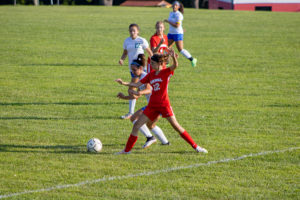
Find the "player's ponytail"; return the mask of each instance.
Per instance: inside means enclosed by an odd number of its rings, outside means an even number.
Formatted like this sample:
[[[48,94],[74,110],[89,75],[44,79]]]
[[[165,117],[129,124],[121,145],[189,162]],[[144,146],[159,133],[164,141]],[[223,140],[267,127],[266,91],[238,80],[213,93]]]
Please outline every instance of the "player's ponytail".
[[[139,64],[140,62],[142,66],[145,66],[146,64],[146,59],[144,54],[139,54],[137,59],[139,62]]]
[[[183,16],[184,12],[184,7],[182,3],[180,1],[179,3],[180,5],[179,10],[182,14]]]
[[[138,67],[144,67],[146,65],[146,61],[145,56],[144,54],[139,54],[137,58],[138,59],[133,60],[131,64],[132,65],[134,65]]]

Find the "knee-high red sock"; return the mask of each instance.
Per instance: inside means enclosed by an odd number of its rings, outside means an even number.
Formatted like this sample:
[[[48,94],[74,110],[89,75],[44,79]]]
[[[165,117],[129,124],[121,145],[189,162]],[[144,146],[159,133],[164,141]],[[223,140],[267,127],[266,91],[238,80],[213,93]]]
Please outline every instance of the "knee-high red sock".
[[[127,152],[131,151],[131,150],[135,144],[138,138],[137,136],[131,135],[129,137],[124,151]]]
[[[185,131],[181,134],[179,135],[186,141],[194,148],[198,147],[197,146],[197,145],[188,133],[189,132]]]

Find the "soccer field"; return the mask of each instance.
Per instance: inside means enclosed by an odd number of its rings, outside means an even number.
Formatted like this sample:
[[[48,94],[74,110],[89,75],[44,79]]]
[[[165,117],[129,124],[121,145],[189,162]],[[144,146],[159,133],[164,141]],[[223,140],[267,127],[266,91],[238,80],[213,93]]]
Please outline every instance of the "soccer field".
[[[210,152],[204,155],[197,153],[175,132],[165,119],[161,119],[158,123],[170,141],[171,146],[163,146],[157,143],[145,150],[141,148],[146,139],[141,133],[131,155],[113,155],[123,149],[133,125],[127,120],[120,120],[120,116],[128,112],[128,102],[116,98],[117,92],[126,92],[126,88],[113,81],[118,78],[129,81],[128,65],[119,66],[118,62],[123,50],[123,40],[129,36],[128,25],[133,22],[140,25],[140,35],[148,40],[155,31],[155,22],[167,18],[171,10],[163,8],[146,8],[59,6],[18,6],[14,7],[0,6],[0,199],[183,199],[300,199],[300,49],[300,13],[250,12],[220,11],[185,9],[183,26],[186,31],[184,37],[184,45],[198,61],[198,67],[192,68],[188,60],[180,56],[179,66],[169,84],[169,97],[178,121],[190,134],[194,140]],[[93,137],[99,138],[103,144],[103,151],[98,154],[86,153],[86,142]],[[136,110],[146,104],[145,97],[137,101]]]

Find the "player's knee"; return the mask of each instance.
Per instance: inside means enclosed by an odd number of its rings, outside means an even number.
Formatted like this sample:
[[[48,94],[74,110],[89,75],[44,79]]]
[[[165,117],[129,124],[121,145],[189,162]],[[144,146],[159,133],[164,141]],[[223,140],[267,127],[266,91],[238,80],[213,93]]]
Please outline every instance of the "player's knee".
[[[172,125],[175,131],[176,131],[180,134],[185,130],[177,123],[172,123]]]
[[[150,121],[147,123],[147,126],[150,130],[154,128],[155,126],[155,124]]]

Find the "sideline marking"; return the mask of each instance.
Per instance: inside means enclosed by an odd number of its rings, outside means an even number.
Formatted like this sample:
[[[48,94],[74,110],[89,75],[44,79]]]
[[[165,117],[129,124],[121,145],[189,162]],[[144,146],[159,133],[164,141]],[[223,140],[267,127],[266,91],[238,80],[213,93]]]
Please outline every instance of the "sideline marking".
[[[162,173],[166,173],[179,170],[185,169],[196,168],[202,166],[208,166],[214,164],[223,163],[240,160],[250,157],[254,157],[261,156],[269,154],[280,153],[288,151],[291,151],[300,149],[300,147],[294,147],[286,149],[271,151],[266,151],[258,153],[253,153],[234,158],[229,158],[216,161],[210,161],[206,163],[200,163],[186,166],[182,166],[152,171],[139,173],[137,174],[132,174],[121,176],[115,176],[92,180],[83,181],[78,183],[73,184],[59,185],[47,188],[34,190],[26,190],[22,192],[17,193],[13,193],[4,195],[0,195],[0,199],[12,197],[26,194],[42,192],[55,190],[67,188],[72,187],[78,187],[83,185],[92,184],[96,183],[101,182],[116,180],[120,180],[125,179],[142,176],[148,176]]]

